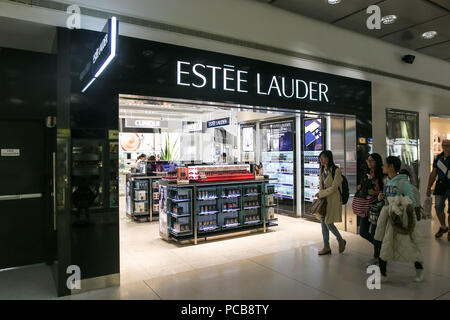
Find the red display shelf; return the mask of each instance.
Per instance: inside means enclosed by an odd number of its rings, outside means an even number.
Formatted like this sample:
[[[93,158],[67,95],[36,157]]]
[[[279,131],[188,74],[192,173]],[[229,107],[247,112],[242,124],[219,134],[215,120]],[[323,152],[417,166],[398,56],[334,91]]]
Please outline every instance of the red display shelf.
[[[211,175],[205,176],[207,177],[198,181],[208,181],[206,182],[213,181],[221,181],[240,180],[251,180],[255,179],[254,174],[246,173],[244,174],[233,174],[215,175]]]

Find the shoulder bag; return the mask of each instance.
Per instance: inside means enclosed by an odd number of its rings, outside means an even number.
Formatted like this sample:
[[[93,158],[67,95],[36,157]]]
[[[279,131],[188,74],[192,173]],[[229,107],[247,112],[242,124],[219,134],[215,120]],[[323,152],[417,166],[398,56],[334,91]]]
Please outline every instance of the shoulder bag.
[[[380,214],[383,207],[385,203],[384,200],[380,200],[382,201],[377,201],[370,204],[368,214],[370,224],[371,223],[374,225],[376,225]]]
[[[325,217],[326,215],[327,202],[326,198],[317,198],[319,199],[315,199],[310,209],[310,213],[311,215]]]
[[[327,202],[326,198],[319,198],[314,200],[310,209],[310,214],[317,217],[324,217],[326,216]],[[325,189],[325,185],[323,179],[322,180],[322,188]],[[322,176],[322,171],[320,173]]]

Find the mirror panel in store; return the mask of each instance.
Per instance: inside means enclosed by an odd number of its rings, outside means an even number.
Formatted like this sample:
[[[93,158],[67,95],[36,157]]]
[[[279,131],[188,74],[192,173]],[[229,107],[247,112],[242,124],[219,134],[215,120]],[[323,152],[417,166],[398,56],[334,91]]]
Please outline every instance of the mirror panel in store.
[[[387,125],[387,156],[398,156],[402,162],[402,169],[408,170],[411,179],[411,183],[417,187],[419,187],[419,176],[418,172],[419,152],[419,114],[415,112],[391,109],[387,109],[386,113]]]

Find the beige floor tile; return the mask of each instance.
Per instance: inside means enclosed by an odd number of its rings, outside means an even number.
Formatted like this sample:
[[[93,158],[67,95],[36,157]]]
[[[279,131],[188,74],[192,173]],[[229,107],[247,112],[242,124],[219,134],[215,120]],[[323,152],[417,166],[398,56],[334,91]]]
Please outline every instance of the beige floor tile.
[[[187,263],[181,262],[179,263],[162,267],[151,267],[145,268],[148,275],[149,275],[147,279],[151,279],[164,276],[172,275],[193,270],[196,269]]]
[[[335,298],[317,290],[301,284],[277,273],[257,265],[249,261],[241,261],[215,266],[164,277],[152,279],[145,282],[163,299],[230,299],[234,300],[293,299],[333,299]]]
[[[137,265],[132,265],[134,266],[121,266],[120,271],[120,280],[121,284],[133,283],[134,282],[143,281],[143,279],[148,279],[150,276],[146,269],[142,267]]]
[[[319,257],[316,252],[321,248],[317,246],[309,246],[280,253],[253,258],[250,260],[269,268],[289,277],[293,278],[307,285],[321,290],[334,296],[344,299],[434,299],[450,289],[450,279],[432,274],[427,271],[425,283],[417,284],[413,282],[414,269],[398,263],[388,263],[389,284],[383,284],[381,290],[368,290],[366,284],[368,277],[365,266],[368,256],[349,251],[343,254],[338,254],[336,249],[332,255]]]

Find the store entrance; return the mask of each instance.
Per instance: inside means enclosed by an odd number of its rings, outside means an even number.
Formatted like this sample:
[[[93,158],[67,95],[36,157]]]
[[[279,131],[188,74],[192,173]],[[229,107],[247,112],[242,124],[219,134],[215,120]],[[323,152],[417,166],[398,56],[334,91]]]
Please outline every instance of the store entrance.
[[[275,199],[274,214],[281,214],[297,218],[302,214],[298,204],[297,174],[300,165],[297,161],[297,142],[300,138],[296,127],[301,115],[293,112],[273,111],[243,107],[238,108],[223,104],[197,103],[190,101],[185,101],[121,95],[119,106],[120,127],[119,142],[120,184],[119,189],[122,196],[127,195],[134,186],[129,183],[135,180],[131,173],[162,176],[178,166],[193,165],[209,165],[226,164],[230,165],[247,164],[262,171],[266,178],[271,179],[275,187]],[[138,220],[146,219],[151,220],[159,214],[158,203],[150,197],[149,202],[139,203],[129,197],[123,209],[129,217]],[[138,157],[142,155],[146,156],[146,162],[139,162]],[[147,183],[153,184],[153,180]]]
[[[269,232],[287,230],[298,224],[298,217],[311,218],[307,213],[314,192],[318,187],[318,154],[326,148],[332,147],[337,163],[347,176],[352,189],[356,189],[356,121],[354,116],[305,113],[226,104],[129,95],[119,95],[119,184],[121,281],[130,281],[146,270],[144,277],[155,274],[180,272],[190,268],[179,261],[180,250],[175,256],[168,249],[183,248],[183,238],[197,244],[197,238],[209,240],[216,237],[215,232],[221,236],[231,236],[242,233],[250,233],[250,223],[261,223],[253,231],[269,230]],[[199,183],[192,181],[183,185],[180,174],[190,172],[186,167],[206,169],[217,168],[222,170],[228,166],[233,168],[251,168],[252,178],[246,182],[222,179]],[[356,233],[356,221],[344,205],[342,225],[337,226],[344,231],[352,222]],[[161,259],[161,264],[167,264],[163,271],[148,266],[155,264],[151,259]],[[256,180],[257,171],[265,180]],[[262,223],[261,218],[266,219],[267,225]],[[245,249],[240,246],[231,251]],[[167,181],[171,179],[177,180],[171,184]],[[192,260],[192,265],[202,264]],[[273,200],[267,200],[269,192]]]
[[[430,163],[432,167],[433,161],[439,154],[443,152],[442,145],[443,140],[450,139],[450,116],[434,115],[430,117]],[[429,169],[432,170],[432,168]]]

